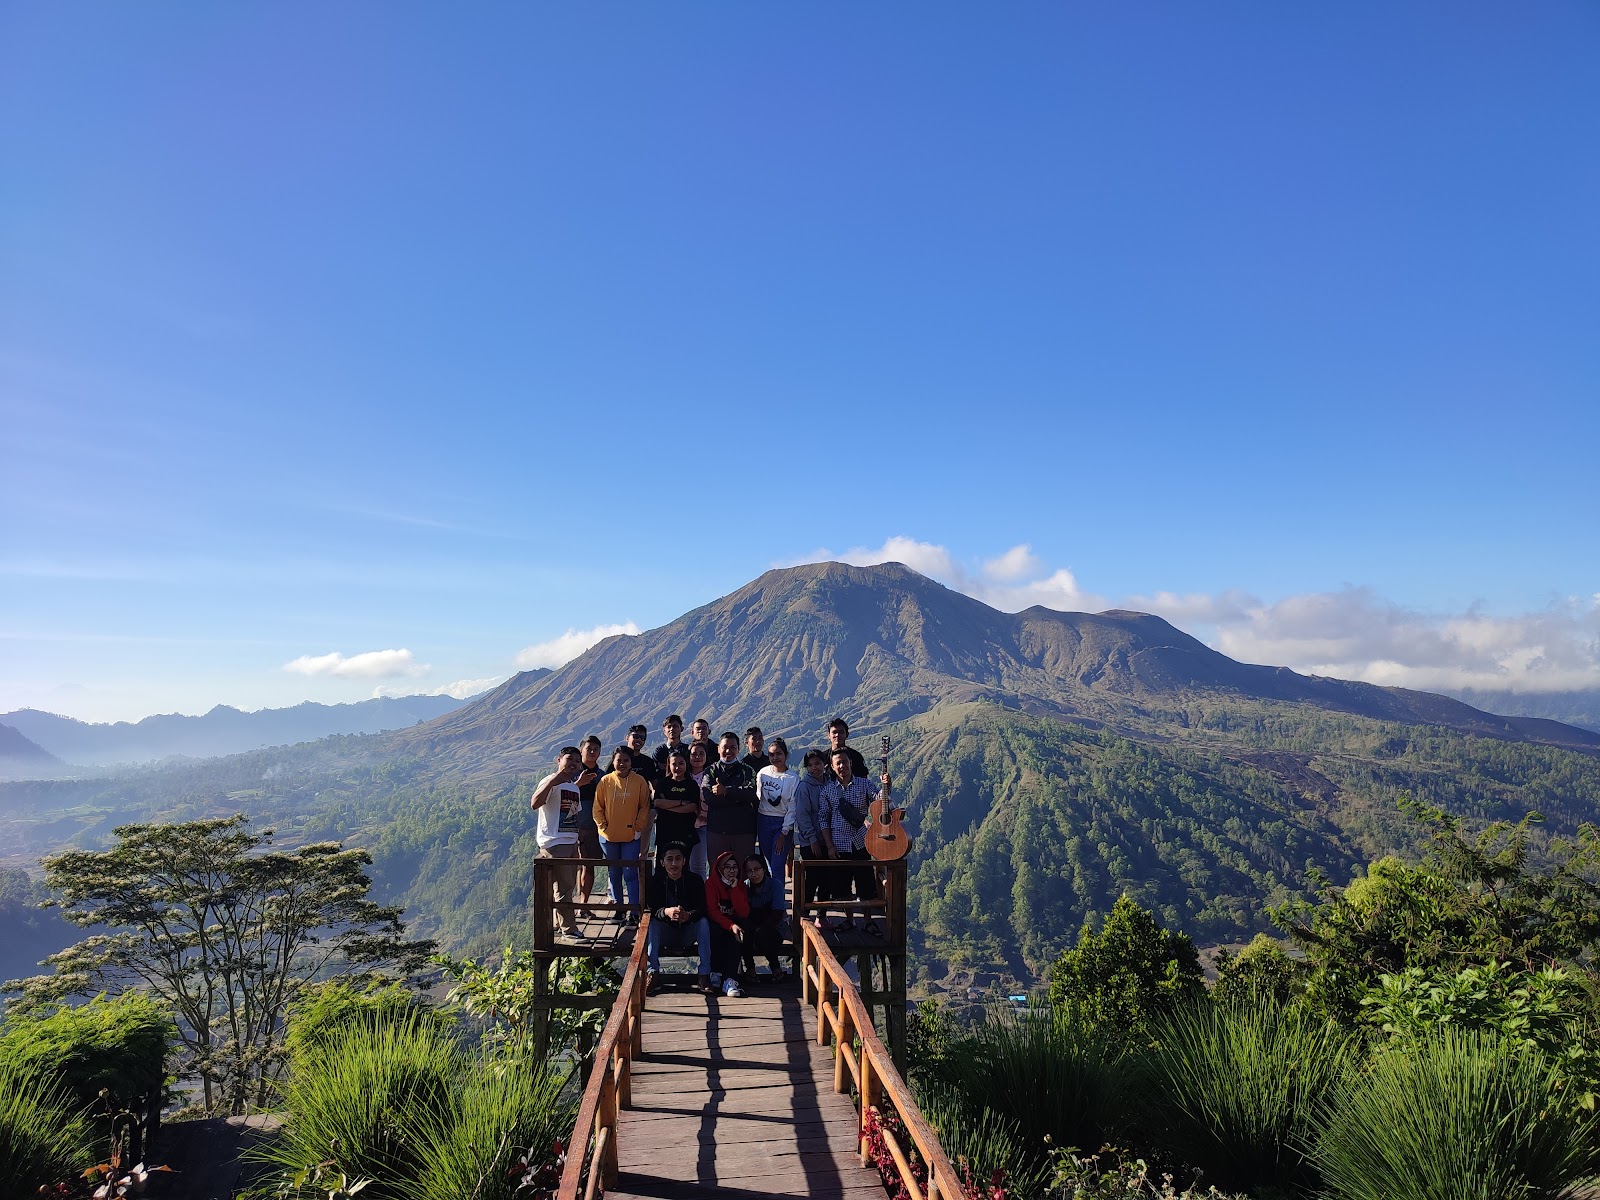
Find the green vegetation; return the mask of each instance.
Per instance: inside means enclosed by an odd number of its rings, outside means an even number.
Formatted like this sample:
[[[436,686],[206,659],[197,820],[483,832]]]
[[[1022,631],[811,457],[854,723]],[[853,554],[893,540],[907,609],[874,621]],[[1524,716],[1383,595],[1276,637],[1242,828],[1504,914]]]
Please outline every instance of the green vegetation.
[[[1315,1157],[1330,1195],[1345,1200],[1508,1200],[1512,1197],[1569,1197],[1597,1167],[1595,1114],[1557,1100],[1561,1089],[1550,1059],[1536,1051],[1499,1038],[1442,1028],[1400,1050],[1379,1052],[1365,1071],[1351,1074],[1327,1110],[1326,1125],[1315,1145]]]
[[[369,1180],[362,1195],[373,1200],[494,1200],[511,1195],[516,1185],[509,1170],[531,1146],[544,1151],[570,1132],[574,1111],[565,1087],[567,1075],[551,1061],[537,1061],[521,1053],[478,1055],[467,1051],[453,1031],[417,1012],[386,1011],[324,1026],[322,1033],[301,1043],[288,1076],[277,1090],[286,1125],[257,1152],[286,1179],[308,1182],[318,1165],[329,1163],[350,1182]]]
[[[42,1188],[75,1176],[94,1155],[91,1125],[64,1083],[44,1078],[5,1055],[0,1055],[0,1194],[19,1197],[38,1193]]]
[[[183,1066],[202,1080],[205,1110],[239,1113],[264,1101],[280,1063],[285,1013],[301,988],[321,974],[421,965],[432,943],[405,942],[398,910],[368,900],[367,853],[323,841],[288,852],[267,850],[273,833],[249,834],[242,816],[172,824],[143,824],[117,828],[117,844],[108,851],[72,851],[45,860],[46,878],[67,918],[81,927],[107,927],[110,933],[97,933],[46,960],[54,972],[6,985],[23,991],[15,1006],[27,1010],[72,994],[145,989],[175,1014],[187,1061]]]
[[[168,1008],[143,993],[129,992],[112,999],[98,997],[80,1006],[11,1014],[0,1032],[0,1061],[51,1089],[59,1087],[75,1113],[127,1111],[137,1125],[134,1152],[158,1125],[164,1099],[167,1055],[178,1034]],[[110,1130],[101,1129],[102,1142]]]
[[[1593,968],[1600,869],[1592,831],[1550,846],[1537,862],[1530,847],[1532,820],[1491,825],[1473,838],[1438,810],[1408,805],[1425,850],[1417,861],[1380,859],[1343,888],[1319,883],[1316,900],[1287,903],[1273,914],[1295,946],[1260,937],[1238,955],[1223,955],[1215,989],[1198,986],[1193,947],[1125,897],[1097,928],[1089,922],[1052,967],[1048,1011],[994,1014],[966,1031],[927,1005],[913,1019],[912,1083],[947,1148],[983,1179],[998,1172],[1009,1199],[1163,1194],[1162,1175],[1255,1196],[1371,1200],[1501,1200],[1570,1196],[1600,1169],[1599,985]],[[1105,1145],[1128,1148],[1094,1154],[1078,1149]]]

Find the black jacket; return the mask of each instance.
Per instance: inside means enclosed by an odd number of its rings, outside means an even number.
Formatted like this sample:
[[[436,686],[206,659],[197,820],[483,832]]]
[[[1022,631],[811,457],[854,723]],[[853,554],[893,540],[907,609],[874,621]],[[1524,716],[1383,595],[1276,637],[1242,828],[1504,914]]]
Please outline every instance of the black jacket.
[[[664,867],[658,866],[648,881],[646,900],[654,918],[665,921],[664,909],[677,906],[684,909],[688,920],[695,920],[705,915],[706,905],[704,884],[701,877],[686,867],[679,879],[673,880],[667,873]]]

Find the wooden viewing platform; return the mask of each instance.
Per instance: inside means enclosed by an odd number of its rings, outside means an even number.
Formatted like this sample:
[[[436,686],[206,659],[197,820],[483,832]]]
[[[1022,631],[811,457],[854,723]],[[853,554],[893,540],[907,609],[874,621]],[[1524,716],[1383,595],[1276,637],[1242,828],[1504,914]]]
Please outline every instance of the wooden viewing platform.
[[[667,1200],[706,1197],[749,1200],[762,1196],[882,1197],[885,1183],[869,1153],[869,1129],[882,1133],[888,1169],[914,1200],[952,1199],[965,1193],[878,1032],[875,1005],[893,1042],[904,1036],[905,862],[880,864],[882,900],[827,903],[827,909],[873,913],[888,924],[880,937],[820,930],[797,914],[792,946],[801,983],[756,989],[737,999],[690,991],[694,972],[675,974],[662,992],[646,997],[645,947],[651,916],[641,911],[639,928],[587,923],[579,940],[555,938],[555,906],[541,887],[546,859],[535,868],[535,954],[550,965],[562,957],[628,954],[627,969],[594,1055],[557,1196],[562,1200],[591,1200],[598,1196]],[[856,959],[865,980],[881,972],[887,984],[882,991],[861,990],[842,960]],[[548,1009],[601,1004],[603,999],[543,993]]]

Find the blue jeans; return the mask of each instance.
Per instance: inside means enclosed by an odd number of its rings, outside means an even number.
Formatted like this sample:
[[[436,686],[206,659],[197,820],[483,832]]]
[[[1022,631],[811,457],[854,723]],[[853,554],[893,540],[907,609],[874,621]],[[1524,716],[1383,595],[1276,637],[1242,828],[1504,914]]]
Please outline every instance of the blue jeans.
[[[775,875],[780,881],[784,878],[790,838],[783,832],[784,817],[780,816],[770,816],[764,813],[757,813],[757,835],[759,851],[766,860],[769,873]]]
[[[683,924],[653,917],[649,923],[648,942],[648,966],[650,971],[657,972],[660,968],[660,954],[662,950],[684,950],[692,941],[698,946],[698,974],[706,975],[710,974],[710,942],[709,921],[705,917]]]
[[[618,903],[622,902],[623,883],[625,879],[628,903],[635,904],[639,902],[640,881],[638,866],[620,867],[612,864],[638,863],[641,843],[637,840],[614,842],[602,838],[601,842],[604,855],[608,863],[608,888],[611,900]]]

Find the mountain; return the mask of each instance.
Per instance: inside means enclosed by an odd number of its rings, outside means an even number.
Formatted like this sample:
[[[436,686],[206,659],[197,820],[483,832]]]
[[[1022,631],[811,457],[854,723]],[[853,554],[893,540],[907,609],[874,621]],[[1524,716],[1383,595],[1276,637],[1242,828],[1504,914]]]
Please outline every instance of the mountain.
[[[1450,698],[1237,663],[1149,614],[1000,612],[900,566],[822,564],[771,571],[744,587],[645,634],[607,639],[555,672],[527,673],[424,725],[132,772],[112,780],[0,784],[0,865],[17,866],[61,844],[99,844],[118,823],[244,812],[279,831],[279,845],[337,837],[370,849],[377,896],[406,906],[414,931],[475,955],[527,940],[528,865],[536,852],[526,797],[559,746],[592,731],[612,745],[635,720],[656,729],[667,712],[706,717],[718,731],[758,723],[799,747],[821,744],[827,718],[843,714],[863,752],[890,735],[896,788],[915,838],[910,902],[918,977],[929,987],[953,971],[1001,968],[1027,980],[1073,940],[1081,923],[1127,894],[1205,944],[1238,941],[1267,926],[1266,906],[1304,893],[1308,867],[1341,881],[1369,859],[1413,847],[1422,834],[1395,805],[1407,794],[1480,824],[1542,812],[1536,838],[1568,834],[1595,818],[1600,786],[1600,735],[1534,717],[1497,717]]]
[[[1600,749],[1600,734],[1537,718],[1494,716],[1447,697],[1237,663],[1153,615],[1117,610],[1096,614],[1066,613],[1035,607],[1016,614],[1000,612],[898,564],[864,567],[825,563],[770,571],[737,591],[644,634],[609,637],[554,673],[519,675],[440,721],[395,735],[401,751],[456,762],[476,773],[527,769],[582,733],[597,732],[609,746],[636,720],[656,729],[669,710],[709,720],[718,731],[759,721],[765,732],[816,736],[827,719],[840,714],[854,727],[886,725],[952,703],[982,702],[1140,737],[1182,725],[1195,698],[1274,702],[1405,724],[1445,726],[1471,735]]]
[[[12,726],[0,724],[0,779],[55,778],[70,771],[67,765]]]
[[[1459,689],[1447,693],[1455,698],[1489,712],[1546,718],[1600,733],[1600,687],[1563,692],[1525,693],[1503,690]]]
[[[0,720],[14,727],[55,756],[83,766],[144,763],[175,756],[202,758],[237,753],[259,747],[312,741],[335,734],[374,733],[432,720],[467,703],[448,696],[408,696],[334,705],[306,702],[293,707],[245,712],[220,704],[202,716],[171,714],[152,716],[135,723],[98,724],[30,709],[0,715]]]

